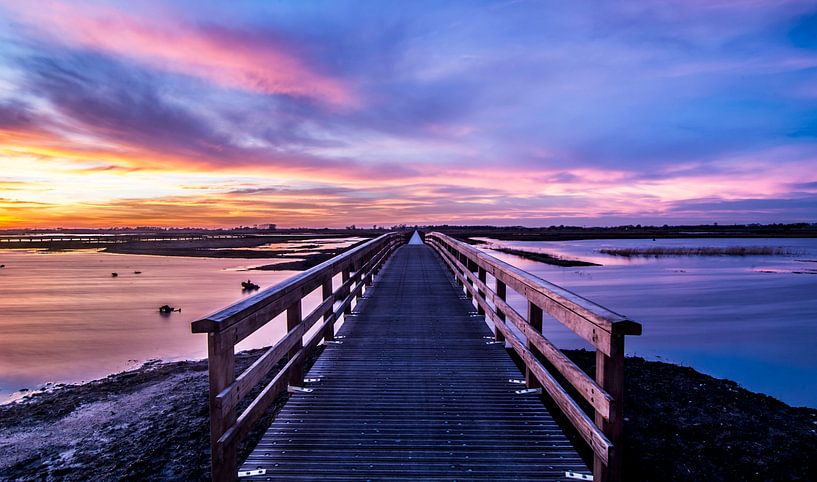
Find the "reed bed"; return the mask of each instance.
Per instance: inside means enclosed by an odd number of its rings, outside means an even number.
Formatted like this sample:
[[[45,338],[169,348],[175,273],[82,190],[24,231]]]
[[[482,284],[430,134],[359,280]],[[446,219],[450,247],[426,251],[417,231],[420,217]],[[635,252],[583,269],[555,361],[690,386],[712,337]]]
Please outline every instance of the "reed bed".
[[[640,248],[606,248],[598,250],[602,253],[613,256],[632,257],[640,256],[649,257],[672,256],[782,256],[795,255],[800,253],[787,248],[762,246],[754,247],[743,247],[735,246],[733,247],[662,247]]]

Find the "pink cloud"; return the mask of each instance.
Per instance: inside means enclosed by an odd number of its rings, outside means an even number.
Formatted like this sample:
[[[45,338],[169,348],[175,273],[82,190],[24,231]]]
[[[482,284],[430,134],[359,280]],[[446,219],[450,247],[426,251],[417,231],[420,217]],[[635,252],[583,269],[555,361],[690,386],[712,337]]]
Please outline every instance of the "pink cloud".
[[[351,88],[341,80],[322,73],[311,67],[287,47],[266,39],[262,41],[242,33],[225,29],[210,29],[176,23],[167,25],[155,15],[149,19],[136,17],[112,8],[103,8],[97,5],[86,10],[76,3],[64,4],[53,2],[3,2],[20,20],[38,27],[41,31],[68,45],[109,53],[132,59],[156,69],[199,77],[224,87],[268,94],[280,94],[312,98],[340,107],[352,107],[358,102]]]

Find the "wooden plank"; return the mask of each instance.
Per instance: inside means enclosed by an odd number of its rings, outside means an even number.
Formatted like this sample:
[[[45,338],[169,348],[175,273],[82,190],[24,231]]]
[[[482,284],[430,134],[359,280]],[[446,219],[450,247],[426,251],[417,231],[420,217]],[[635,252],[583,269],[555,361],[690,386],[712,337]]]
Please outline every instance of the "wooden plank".
[[[613,450],[612,443],[597,425],[596,426],[552,376],[538,361],[533,353],[502,323],[495,311],[491,310],[484,299],[477,298],[478,302],[483,303],[486,311],[521,358],[530,374],[537,379],[571,422],[582,437],[593,449],[598,466],[606,467]],[[522,326],[532,327],[522,319],[511,307],[506,305],[507,313],[514,313]],[[613,399],[605,393],[609,412],[609,403]],[[467,282],[463,278],[463,284],[468,288],[472,289]],[[464,277],[470,273],[466,272],[460,276]],[[592,401],[601,400],[594,397]],[[526,382],[530,383],[527,375]],[[604,393],[600,388],[599,393]],[[604,418],[600,413],[599,417]],[[478,286],[478,281],[474,283]]]
[[[271,301],[265,306],[259,307],[257,311],[250,314],[235,324],[236,330],[235,344],[239,342],[270,321],[297,300],[301,299],[326,282],[334,277],[337,271],[329,271],[320,275],[316,275],[308,282],[290,290],[281,293],[279,298]],[[377,253],[371,255],[370,261],[388,256],[393,249],[394,245],[390,243],[381,247]],[[351,283],[356,282],[359,278],[359,272],[348,278],[342,286],[348,287]]]
[[[597,382],[592,379],[545,337],[531,326],[520,314],[486,286],[480,286],[481,281],[476,281],[476,286],[483,289],[486,294],[486,299],[492,301],[496,307],[492,319],[496,324],[505,318],[509,319],[522,333],[557,370],[594,408],[597,414],[605,418],[609,417],[615,401]],[[448,263],[453,262],[453,258],[444,259]],[[503,318],[499,317],[499,311],[504,311]],[[504,341],[504,335],[500,335]]]
[[[494,267],[489,267],[485,270],[490,272],[494,277],[513,289],[534,303],[575,333],[606,354],[610,354],[610,333],[600,328],[577,313],[556,302],[539,292],[531,289],[512,274],[500,271]]]
[[[303,332],[302,319],[302,301],[299,299],[287,308],[287,331],[297,330]],[[295,364],[290,371],[290,378],[289,382],[291,385],[300,386],[303,384],[303,364]],[[288,355],[290,360],[297,359],[300,352],[303,346],[301,336],[290,350]]]
[[[527,324],[535,334],[541,334],[543,325],[543,311],[539,306],[529,301],[527,304],[528,308]],[[537,388],[541,385],[536,378],[530,366],[526,366],[526,385],[530,388]],[[531,352],[532,356],[537,359],[542,356],[538,349],[534,346],[532,338],[527,338],[525,348]]]
[[[289,332],[272,347],[270,348],[241,374],[233,383],[223,389],[216,397],[215,402],[223,415],[230,410],[234,411],[239,402],[259,383],[263,380],[274,366],[298,344],[303,336],[303,326],[299,327]]]
[[[577,294],[546,281],[500,260],[464,243],[459,242],[445,235],[438,233],[430,233],[429,237],[454,248],[460,255],[471,260],[496,277],[497,273],[502,277],[502,281],[547,311],[556,304],[561,305],[563,309],[572,311],[587,323],[595,324],[597,328],[608,332],[629,335],[639,335],[641,331],[641,325],[630,320],[625,317],[591,301],[584,298]],[[550,313],[555,317],[561,313]],[[550,302],[545,302],[546,297]]]
[[[221,391],[232,383],[235,377],[234,347],[228,337],[221,333],[209,333],[208,338],[209,409],[212,453],[211,454],[212,480],[220,482],[234,480],[237,466],[235,444],[231,443],[223,444],[217,444],[220,437],[236,422],[236,411],[232,409],[224,413],[216,402],[216,398]]]
[[[328,345],[309,373],[311,393],[293,393],[242,469],[265,468],[265,476],[274,480],[507,480],[563,480],[565,471],[590,472],[536,395],[515,393],[524,386],[511,382],[521,376],[504,347],[487,342],[488,328],[459,295],[438,257],[426,246],[402,246],[374,280],[374,287],[339,330],[339,344]],[[316,335],[305,342],[305,348],[318,341]],[[360,282],[352,291],[365,289]],[[344,302],[335,313],[342,314]]]
[[[594,460],[594,480],[605,482],[618,482],[622,480],[623,450],[623,421],[624,373],[624,337],[616,334],[613,341],[613,356],[607,356],[602,353],[596,352],[596,381],[603,386],[617,402],[615,406],[615,410],[608,418],[599,413],[595,414],[596,423],[611,441],[616,449],[611,453],[608,462],[601,459]]]
[[[612,448],[612,443],[605,435],[584,412],[534,356],[506,327],[502,326],[506,338],[549,395],[558,406],[580,435],[590,446],[594,453],[602,463],[607,464],[609,452]],[[493,312],[488,313],[496,316]]]
[[[478,269],[478,279],[484,286],[487,281],[487,273],[484,268],[480,267]],[[485,314],[484,309],[480,306],[478,306],[478,314],[483,315]],[[479,295],[484,298],[485,296],[485,291],[480,289]]]
[[[504,302],[506,300],[507,292],[505,283],[495,278],[495,295],[496,297],[494,301],[496,307],[496,299],[500,300]],[[497,318],[502,322],[506,321],[506,316],[504,312],[501,308],[497,306],[496,310]],[[498,341],[504,341],[504,336],[501,331],[495,328],[494,333],[495,339]]]
[[[233,445],[239,440],[243,439],[250,430],[255,422],[269,407],[287,387],[292,376],[292,370],[297,368],[298,364],[302,363],[302,351],[289,360],[279,373],[267,384],[261,392],[239,416],[234,424],[230,426],[218,440],[214,446],[221,450],[221,448]],[[235,480],[236,471],[232,471],[229,480]]]
[[[201,320],[193,321],[192,326],[193,333],[219,331],[224,330],[263,310],[270,311],[272,318],[282,311],[268,310],[267,305],[275,303],[279,299],[293,292],[300,292],[304,295],[321,285],[327,274],[333,275],[348,267],[353,263],[359,262],[389,243],[394,238],[401,235],[397,233],[387,233],[347,252],[307,270],[257,294],[212,314]]]
[[[333,290],[333,282],[331,277],[327,280],[325,280],[322,286],[322,296],[324,300],[330,302],[330,306],[324,312],[324,321],[328,322],[332,316],[332,307],[335,301],[335,294]],[[328,323],[323,332],[324,339],[329,340],[334,340],[334,323]]]

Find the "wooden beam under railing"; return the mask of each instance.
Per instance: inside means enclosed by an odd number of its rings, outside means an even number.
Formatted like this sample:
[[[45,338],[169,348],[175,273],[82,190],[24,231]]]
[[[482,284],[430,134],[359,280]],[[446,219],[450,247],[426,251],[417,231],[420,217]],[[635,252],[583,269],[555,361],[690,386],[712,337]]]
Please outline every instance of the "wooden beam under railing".
[[[480,313],[485,315],[493,322],[496,339],[508,342],[524,363],[528,387],[541,386],[592,449],[594,456],[594,481],[621,481],[623,427],[624,335],[641,335],[641,325],[584,298],[491,256],[471,246],[439,233],[428,233],[424,239],[439,255],[452,272],[457,283],[475,303]],[[543,312],[548,314],[596,348],[596,369],[595,380],[582,371],[542,334]],[[545,367],[544,359],[593,407],[595,417],[592,421]],[[527,317],[523,317],[506,302],[508,287],[522,295],[527,301]],[[495,278],[495,290],[487,286],[487,273]],[[526,338],[521,339],[509,328],[508,321]]]
[[[290,386],[300,386],[303,382],[304,365],[309,353],[322,339],[331,340],[334,336],[334,323],[344,314],[350,313],[353,303],[361,297],[365,286],[371,284],[374,276],[396,248],[407,241],[407,236],[402,233],[388,233],[327,261],[264,291],[192,323],[193,333],[207,333],[210,407],[212,479],[216,481],[231,481],[236,479],[237,471],[236,449],[238,444],[279,395]],[[235,345],[285,311],[288,332],[236,378],[235,374]],[[269,373],[285,356],[288,362],[249,404],[241,414],[237,414],[238,405]],[[323,301],[307,315],[303,315],[303,298],[317,288],[321,288]],[[303,337],[317,324],[321,325],[305,343]],[[341,284],[333,291],[333,278],[341,273]]]

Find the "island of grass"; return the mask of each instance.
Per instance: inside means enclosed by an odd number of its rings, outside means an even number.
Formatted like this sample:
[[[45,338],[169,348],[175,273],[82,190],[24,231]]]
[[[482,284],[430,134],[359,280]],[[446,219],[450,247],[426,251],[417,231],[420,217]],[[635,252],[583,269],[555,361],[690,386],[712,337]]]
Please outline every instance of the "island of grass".
[[[638,248],[605,248],[598,251],[602,253],[613,256],[632,257],[695,256],[789,256],[799,254],[798,252],[787,248],[762,246],[748,247],[732,246],[730,247],[660,247]]]
[[[579,260],[559,257],[543,252],[535,252],[511,248],[501,247],[491,247],[492,250],[500,252],[551,265],[563,267],[600,266],[600,264]]]

